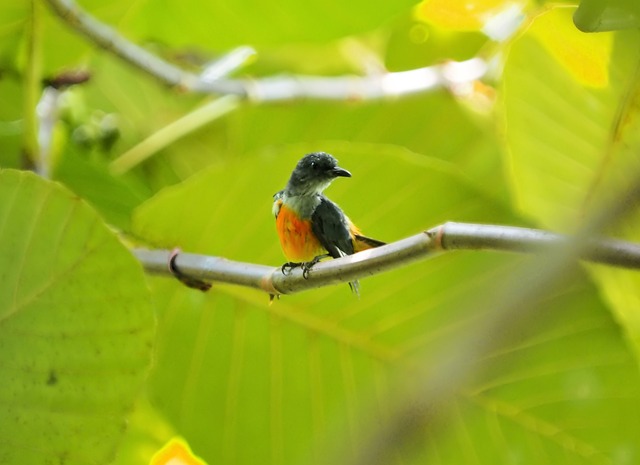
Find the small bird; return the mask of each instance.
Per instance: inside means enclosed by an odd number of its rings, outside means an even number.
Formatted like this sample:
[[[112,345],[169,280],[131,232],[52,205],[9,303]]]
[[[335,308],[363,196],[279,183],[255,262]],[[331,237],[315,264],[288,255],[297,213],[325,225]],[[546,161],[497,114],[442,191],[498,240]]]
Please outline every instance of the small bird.
[[[306,155],[298,162],[285,188],[274,195],[273,212],[276,219],[276,228],[284,254],[290,261],[282,266],[283,274],[295,267],[302,267],[304,277],[308,276],[309,270],[320,260],[328,257],[339,258],[363,250],[384,245],[386,243],[361,235],[359,230],[342,211],[339,206],[324,196],[323,192],[336,177],[352,177],[350,172],[338,166],[337,160],[330,154],[323,152],[315,152]],[[353,292],[358,294],[358,281],[349,283]]]

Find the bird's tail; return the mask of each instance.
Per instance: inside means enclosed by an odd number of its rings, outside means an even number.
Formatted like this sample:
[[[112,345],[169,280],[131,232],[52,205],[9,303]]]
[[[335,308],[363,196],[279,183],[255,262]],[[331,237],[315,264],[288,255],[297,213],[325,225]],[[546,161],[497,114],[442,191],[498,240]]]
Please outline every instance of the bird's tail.
[[[371,238],[358,234],[354,234],[354,248],[355,252],[358,252],[364,250],[381,246],[386,245],[386,243],[375,239]]]
[[[359,232],[355,232],[353,235],[354,248],[354,252],[358,252],[369,249],[374,248],[385,245],[387,243],[359,234]],[[358,280],[348,283],[352,291],[356,296],[360,297],[359,288],[360,288]]]
[[[348,283],[351,290],[353,294],[355,294],[358,298],[360,297],[360,293],[359,291],[360,287],[358,279],[354,281]]]
[[[360,297],[359,288],[360,288],[359,283],[360,282],[356,280],[348,283],[351,290],[358,298]],[[340,257],[343,257],[348,255],[340,249],[338,248],[337,248],[338,253]]]

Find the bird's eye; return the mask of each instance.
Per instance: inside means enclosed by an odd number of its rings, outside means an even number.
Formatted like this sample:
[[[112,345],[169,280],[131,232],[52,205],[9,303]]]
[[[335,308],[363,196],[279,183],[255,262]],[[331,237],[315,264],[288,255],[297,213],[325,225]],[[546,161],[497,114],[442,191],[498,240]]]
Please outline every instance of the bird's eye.
[[[312,169],[316,169],[316,164],[315,162],[311,162],[311,165],[310,165]]]

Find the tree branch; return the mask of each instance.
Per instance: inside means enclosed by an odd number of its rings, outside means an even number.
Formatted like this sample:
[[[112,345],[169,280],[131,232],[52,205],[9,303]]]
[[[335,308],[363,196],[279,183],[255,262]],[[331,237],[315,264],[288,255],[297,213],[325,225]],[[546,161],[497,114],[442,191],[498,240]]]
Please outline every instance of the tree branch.
[[[383,272],[449,250],[491,250],[527,253],[544,253],[556,248],[561,249],[571,243],[572,237],[539,230],[516,227],[459,223],[449,222],[413,236],[374,249],[370,249],[350,256],[318,263],[309,273],[308,279],[303,278],[301,270],[297,268],[285,276],[278,267],[232,261],[219,257],[180,253],[174,262],[180,273],[191,279],[209,282],[220,282],[245,286],[261,290],[273,295],[288,294],[338,283],[344,283]],[[580,259],[625,268],[640,269],[640,245],[620,240],[600,239],[589,241]],[[135,249],[134,253],[148,272],[171,275],[168,266],[170,251]]]
[[[114,29],[102,23],[86,12],[72,0],[46,0],[54,12],[69,26],[98,46],[116,55],[125,61],[144,72],[153,76],[168,85],[182,88],[189,91],[244,95],[245,91],[238,83],[230,83],[224,80],[206,81],[197,75],[181,69],[165,61],[141,47],[124,38]]]
[[[437,65],[400,72],[372,74],[367,76],[316,77],[312,76],[279,76],[255,79],[224,79],[219,77],[211,79],[212,73],[205,71],[199,75],[184,70],[160,58],[123,37],[114,29],[97,20],[81,8],[72,0],[45,0],[60,18],[79,33],[100,47],[114,54],[140,70],[156,78],[167,85],[191,92],[241,96],[255,102],[272,101],[285,101],[303,98],[330,100],[366,100],[397,96],[429,91],[444,87],[455,88],[482,78],[488,69],[484,60],[476,58],[461,62],[449,62]],[[222,62],[228,67],[228,59],[223,57]]]

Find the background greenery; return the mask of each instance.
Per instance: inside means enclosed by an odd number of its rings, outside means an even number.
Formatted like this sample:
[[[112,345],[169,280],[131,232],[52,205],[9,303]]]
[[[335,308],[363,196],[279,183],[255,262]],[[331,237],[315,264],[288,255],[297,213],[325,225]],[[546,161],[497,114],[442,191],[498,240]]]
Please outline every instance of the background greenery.
[[[379,101],[242,104],[227,115],[154,152],[152,157],[121,176],[112,174],[108,164],[137,143],[214,98],[169,90],[71,32],[43,3],[12,0],[0,5],[0,292],[0,462],[10,464],[143,464],[171,438],[180,435],[207,463],[353,463],[405,403],[423,400],[414,393],[443,367],[447,354],[479,331],[529,260],[505,254],[482,252],[451,253],[362,281],[362,298],[354,299],[346,285],[286,296],[270,305],[265,294],[220,284],[204,295],[167,278],[147,277],[114,232],[123,231],[141,243],[277,266],[283,261],[270,212],[272,194],[282,188],[300,155],[317,149],[333,153],[354,177],[337,181],[328,192],[369,235],[391,242],[449,220],[522,225],[573,232],[632,179],[640,147],[638,6],[632,1],[584,1],[575,17],[581,33],[571,20],[577,5],[506,0],[353,2],[317,0],[307,2],[177,1],[86,1],[81,5],[133,41],[182,66],[194,68],[240,44],[256,47],[258,57],[238,74],[257,77],[280,73],[353,74],[372,64],[395,71],[481,56],[495,63],[491,75],[462,95],[445,91]],[[511,324],[488,336],[501,342],[469,367],[469,379],[446,404],[438,427],[421,426],[417,448],[395,450],[391,455],[397,463],[631,464],[640,462],[640,284],[637,273],[590,265],[545,295],[537,311],[524,318],[514,307]],[[42,80],[76,68],[89,70],[92,80],[65,92],[54,139],[53,182],[23,171],[33,160],[36,103]],[[522,22],[512,38],[496,43],[481,32],[488,17],[514,4],[522,8]],[[638,241],[638,219],[631,214],[610,228],[610,234]]]

